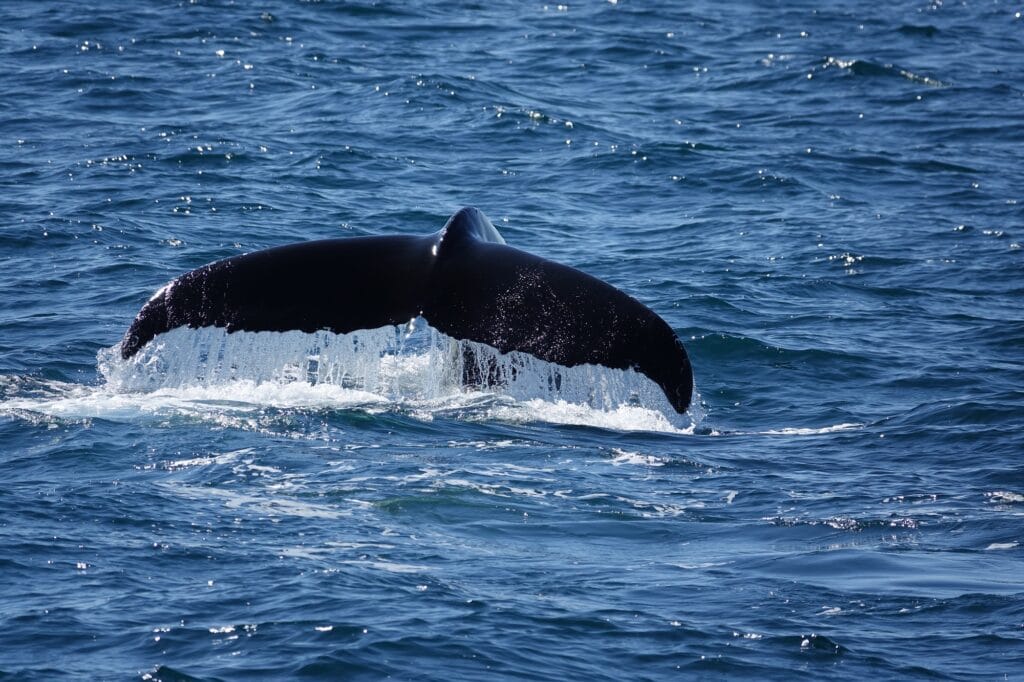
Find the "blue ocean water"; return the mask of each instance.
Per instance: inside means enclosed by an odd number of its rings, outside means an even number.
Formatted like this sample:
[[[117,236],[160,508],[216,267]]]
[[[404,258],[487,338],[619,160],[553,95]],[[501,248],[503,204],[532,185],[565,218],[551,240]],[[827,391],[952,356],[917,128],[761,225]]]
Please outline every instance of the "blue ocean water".
[[[466,678],[1021,679],[1024,675],[1024,66],[1024,6],[1014,2],[790,3],[635,2],[267,2],[2,2],[0,15],[0,479],[0,679],[437,679]],[[357,361],[389,374],[380,391],[304,381],[281,370],[311,342],[300,335],[238,337],[234,361],[252,370],[247,381],[208,376],[193,354],[202,330],[166,335],[156,377],[118,363],[112,349],[151,292],[181,272],[227,256],[294,241],[352,235],[428,234],[463,204],[485,210],[511,245],[602,277],[660,313],[685,342],[694,364],[698,402],[684,419],[649,404],[602,405],[556,395],[442,391],[425,379],[439,362],[422,344],[395,354],[406,330],[385,330]]]

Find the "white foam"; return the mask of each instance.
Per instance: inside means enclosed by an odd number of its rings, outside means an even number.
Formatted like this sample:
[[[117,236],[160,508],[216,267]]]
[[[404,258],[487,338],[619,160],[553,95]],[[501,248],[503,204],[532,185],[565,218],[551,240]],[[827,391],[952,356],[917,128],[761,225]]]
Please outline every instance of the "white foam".
[[[817,428],[804,428],[796,427],[762,431],[757,435],[796,435],[800,436],[825,434],[856,429],[865,426],[859,423],[842,423],[840,424]]]
[[[193,329],[179,328],[159,336],[128,360],[121,359],[119,345],[99,352],[97,365],[106,383],[97,386],[63,385],[43,396],[15,397],[0,404],[0,410],[19,410],[64,419],[100,418],[118,421],[175,416],[210,420],[225,426],[259,428],[260,413],[268,407],[286,409],[357,409],[371,412],[396,411],[426,420],[441,417],[582,425],[614,429],[693,433],[695,416],[676,414],[659,388],[641,373],[589,365],[567,368],[518,352],[503,354],[483,344],[452,339],[421,323],[401,327],[385,327],[346,334],[287,332],[228,332],[215,328]],[[491,379],[486,389],[462,386],[466,363],[475,363],[475,374]]]
[[[166,388],[148,392],[121,393],[109,386],[76,386],[57,395],[40,398],[15,398],[0,404],[0,411],[24,411],[67,420],[98,419],[128,422],[146,418],[189,417],[212,420],[227,425],[237,425],[238,420],[254,417],[263,408],[367,408],[389,402],[378,396],[334,387],[303,384],[241,381],[212,386],[194,386],[179,388]]]
[[[985,497],[996,503],[1017,503],[1024,502],[1024,494],[1017,493],[1009,491],[994,491],[992,492],[985,493]]]
[[[673,417],[657,409],[627,405],[621,405],[612,409],[595,409],[588,405],[559,400],[532,399],[493,408],[487,416],[498,420],[519,423],[544,422],[567,425],[590,426],[618,430],[636,430],[677,433],[691,435],[696,425],[687,419],[683,419],[684,424],[676,425]]]
[[[641,453],[622,450],[615,447],[611,452],[615,455],[611,461],[613,465],[617,466],[626,465],[635,465],[657,467],[663,466],[667,463],[665,459],[650,455],[645,455]]]
[[[287,498],[275,495],[250,495],[231,490],[209,486],[196,486],[177,484],[166,484],[167,489],[175,495],[192,499],[214,499],[220,501],[226,509],[243,509],[265,515],[270,518],[287,516],[308,518],[337,519],[351,515],[351,510],[342,510],[327,504],[319,504]]]

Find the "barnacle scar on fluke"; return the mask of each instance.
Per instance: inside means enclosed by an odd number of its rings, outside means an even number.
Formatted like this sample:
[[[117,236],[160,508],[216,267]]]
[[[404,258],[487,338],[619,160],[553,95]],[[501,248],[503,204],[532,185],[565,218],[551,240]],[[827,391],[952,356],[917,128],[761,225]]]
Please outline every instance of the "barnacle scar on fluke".
[[[578,270],[511,248],[481,211],[465,207],[453,215],[439,232],[425,236],[386,236],[323,240],[281,246],[218,261],[183,274],[159,290],[141,309],[121,343],[121,356],[129,359],[157,335],[179,327],[220,327],[229,331],[329,331],[340,334],[404,323],[418,316],[450,337],[486,344],[505,354],[516,350],[567,367],[589,364],[640,372],[660,387],[677,413],[685,413],[690,403],[693,384],[692,366],[682,344],[667,323],[643,304],[608,284]],[[486,382],[488,377],[474,376],[474,383]]]

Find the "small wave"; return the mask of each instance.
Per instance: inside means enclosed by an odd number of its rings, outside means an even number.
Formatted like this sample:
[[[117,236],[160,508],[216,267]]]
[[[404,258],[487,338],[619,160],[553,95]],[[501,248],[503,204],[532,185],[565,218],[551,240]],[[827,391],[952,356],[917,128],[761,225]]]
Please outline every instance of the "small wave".
[[[759,431],[711,430],[709,436],[741,436],[752,435],[775,436],[813,436],[853,430],[863,428],[866,424],[858,423],[842,423],[823,427],[784,427]]]
[[[985,493],[985,497],[994,503],[1000,503],[1004,504],[1011,503],[1024,503],[1024,494],[1007,491],[993,491]]]
[[[239,381],[215,385],[160,389],[146,393],[126,393],[113,390],[108,386],[65,385],[58,394],[44,397],[15,397],[0,404],[0,410],[29,412],[65,420],[104,419],[115,421],[133,421],[141,417],[189,416],[204,413],[223,415],[251,412],[267,407],[283,409],[329,407],[339,409],[364,407],[387,402],[378,396],[363,392],[346,390],[338,387]]]
[[[855,423],[843,423],[829,426],[816,428],[798,427],[792,427],[770,430],[760,432],[756,435],[796,435],[800,436],[813,435],[819,435],[862,428],[865,424]]]
[[[799,646],[801,651],[814,651],[829,654],[839,655],[847,653],[849,650],[838,642],[824,635],[813,634],[805,635],[799,637]],[[795,641],[796,638],[781,638],[787,641]]]
[[[163,484],[169,493],[178,498],[204,501],[213,500],[223,505],[225,509],[246,510],[268,517],[297,517],[311,519],[327,519],[332,520],[350,516],[352,512],[348,509],[342,509],[330,504],[322,504],[275,495],[267,495],[261,494],[253,495],[208,485],[195,485]]]
[[[688,342],[688,346],[719,364],[738,362],[748,363],[756,359],[779,364],[801,365],[829,369],[838,365],[849,366],[863,366],[869,364],[868,356],[843,350],[824,347],[791,347],[776,345],[754,337],[723,333],[706,333],[694,337]]]
[[[647,455],[637,452],[626,451],[616,448],[611,451],[615,455],[611,461],[613,465],[617,466],[626,465],[635,465],[657,467],[665,466],[667,459],[651,455]]]
[[[916,25],[906,24],[899,27],[897,30],[900,34],[911,36],[921,36],[931,38],[938,34],[940,31],[937,27],[930,25]]]
[[[869,530],[886,530],[893,529],[916,530],[920,525],[918,520],[903,516],[893,516],[889,518],[859,519],[847,516],[836,516],[823,519],[805,518],[791,518],[779,516],[774,516],[761,519],[775,526],[786,527],[809,527],[822,526],[842,531],[859,532]]]
[[[611,409],[594,409],[588,405],[568,402],[564,400],[551,401],[539,399],[533,399],[494,408],[487,413],[489,418],[516,423],[545,422],[564,425],[585,426],[627,431],[631,430],[661,432],[689,435],[694,434],[695,424],[681,425],[673,423],[674,419],[662,411],[638,406],[620,405]]]
[[[855,59],[844,59],[833,57],[826,57],[822,69],[837,68],[859,76],[873,76],[900,77],[913,82],[934,87],[944,87],[950,84],[938,79],[916,73],[893,64],[879,64],[869,60]]]

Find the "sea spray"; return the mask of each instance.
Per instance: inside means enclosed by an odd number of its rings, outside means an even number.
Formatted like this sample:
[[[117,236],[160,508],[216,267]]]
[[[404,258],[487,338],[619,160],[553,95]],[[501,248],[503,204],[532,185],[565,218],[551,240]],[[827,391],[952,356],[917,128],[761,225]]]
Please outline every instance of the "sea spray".
[[[232,388],[232,397],[249,401],[274,403],[273,394],[293,395],[300,386],[318,387],[315,396],[345,396],[338,404],[383,402],[420,408],[426,403],[451,407],[452,398],[460,402],[481,392],[511,399],[492,414],[499,419],[546,421],[546,408],[555,409],[559,422],[590,423],[584,414],[595,412],[595,425],[605,425],[604,414],[616,414],[616,428],[623,428],[623,415],[657,413],[654,419],[643,418],[635,428],[659,430],[693,429],[693,416],[676,415],[659,387],[638,372],[591,365],[564,368],[521,352],[503,353],[481,343],[452,339],[419,320],[404,326],[389,326],[343,334],[327,332],[228,332],[222,328],[176,329],[160,336],[127,361],[121,358],[118,346],[101,350],[97,362],[107,390],[114,393],[146,393],[187,390],[211,397],[220,388]]]

